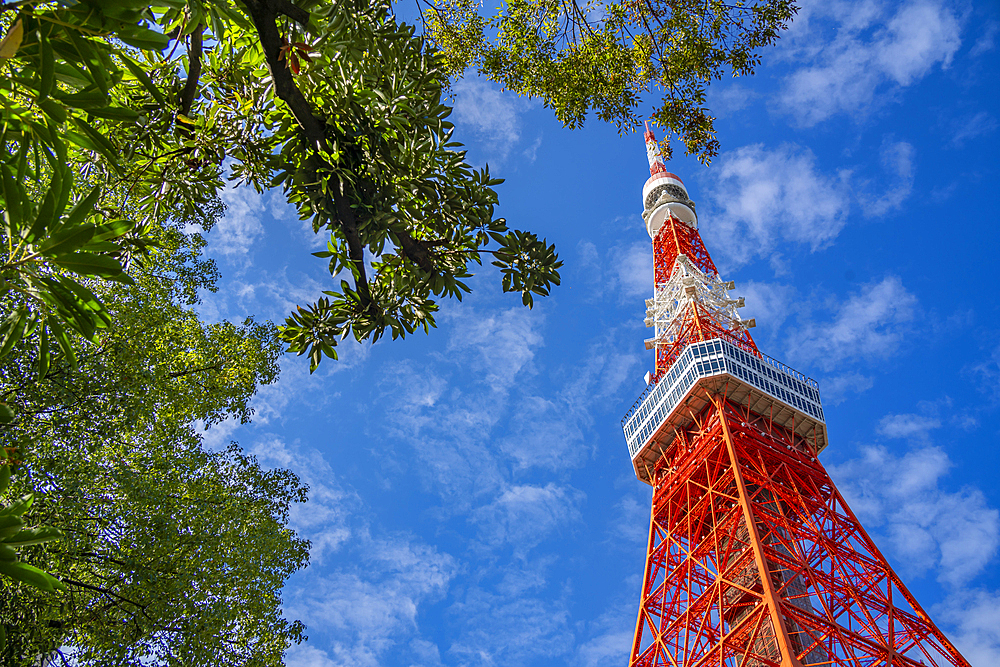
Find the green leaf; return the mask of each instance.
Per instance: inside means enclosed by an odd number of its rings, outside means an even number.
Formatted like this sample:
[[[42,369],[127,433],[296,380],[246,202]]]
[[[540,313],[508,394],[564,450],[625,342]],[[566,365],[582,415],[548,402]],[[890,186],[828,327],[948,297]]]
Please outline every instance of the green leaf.
[[[67,120],[67,111],[65,107],[54,99],[46,98],[37,102],[47,117],[51,119],[60,125]]]
[[[29,237],[33,239],[41,239],[62,213],[56,210],[62,187],[62,170],[53,170],[49,186],[38,209],[36,217],[30,229]]]
[[[0,541],[15,534],[23,528],[24,523],[20,516],[12,513],[6,513],[9,508],[0,509]],[[9,477],[9,466],[6,465],[3,467],[8,468],[8,479]]]
[[[166,35],[138,26],[133,25],[119,31],[117,36],[123,42],[138,49],[150,51],[162,51],[169,46],[170,39]]]
[[[99,132],[88,123],[82,119],[74,117],[73,120],[76,125],[86,136],[90,140],[92,148],[104,156],[119,175],[123,173],[118,161],[118,157],[114,146]]]
[[[22,206],[23,200],[23,188],[14,178],[12,173],[7,165],[3,163],[0,167],[0,178],[2,178],[2,189],[5,200],[5,209],[4,216],[10,237],[19,236],[23,220]]]
[[[33,494],[29,493],[18,499],[0,511],[0,517],[8,517],[6,524],[8,526],[16,524],[10,522],[9,517],[20,517],[29,510],[33,502]],[[21,529],[19,525],[18,530]]]
[[[6,356],[14,345],[20,340],[23,334],[28,316],[30,312],[28,308],[22,306],[11,313],[0,326],[0,359]]]
[[[62,532],[53,527],[43,526],[29,529],[23,529],[12,536],[4,540],[4,544],[15,547],[20,547],[36,545],[64,538]]]
[[[83,252],[74,252],[52,258],[53,262],[61,267],[82,275],[93,275],[105,277],[117,276],[123,272],[123,268],[117,260],[107,256]]]
[[[92,238],[96,229],[94,225],[75,225],[56,234],[48,239],[39,246],[39,252],[48,256],[60,255],[75,250],[88,243]]]
[[[128,55],[120,51],[118,55],[124,63],[131,74],[149,91],[152,96],[161,106],[166,105],[166,101],[159,90],[148,76],[140,63],[133,59]]]
[[[44,29],[40,29],[37,33],[39,37],[41,56],[40,81],[36,100],[39,102],[46,99],[51,91],[54,83],[55,63],[55,58],[53,50]]]
[[[77,202],[67,215],[63,223],[64,227],[79,225],[93,210],[100,197],[101,191],[101,186],[97,185],[83,198]]]
[[[27,584],[44,591],[49,592],[65,589],[65,585],[51,575],[33,566],[20,562],[8,562],[0,561],[0,573],[10,578]]]
[[[16,415],[12,408],[6,403],[0,403],[0,423],[6,424],[11,423],[14,419]]]
[[[47,374],[50,362],[49,337],[48,327],[42,322],[39,333],[39,343],[37,361],[37,378],[44,379]]]
[[[134,122],[139,119],[139,113],[131,109],[125,107],[111,106],[92,109],[88,111],[92,116],[104,118],[117,121]]]
[[[57,318],[51,318],[48,323],[62,352],[70,363],[73,370],[77,371],[79,366],[77,357],[71,341],[62,325]]]

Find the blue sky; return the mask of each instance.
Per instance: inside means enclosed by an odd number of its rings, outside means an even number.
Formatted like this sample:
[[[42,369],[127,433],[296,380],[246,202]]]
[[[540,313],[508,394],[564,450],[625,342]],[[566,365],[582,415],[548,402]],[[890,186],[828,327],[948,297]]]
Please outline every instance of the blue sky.
[[[311,500],[293,512],[293,525],[313,542],[312,565],[286,586],[286,615],[306,622],[310,641],[289,651],[287,661],[296,667],[625,665],[638,605],[651,490],[633,477],[619,420],[641,391],[653,354],[644,350],[643,299],[651,295],[651,247],[641,221],[641,188],[648,174],[641,136],[621,137],[595,120],[579,131],[563,130],[540,104],[503,94],[484,81],[466,79],[455,85],[457,132],[473,160],[502,177],[500,215],[555,242],[565,262],[563,285],[529,311],[500,291],[498,275],[487,267],[476,276],[469,299],[444,305],[438,330],[400,342],[348,346],[311,377],[304,359],[285,357],[280,382],[259,392],[253,424],[215,426],[205,434],[210,444],[236,439],[268,465],[290,467],[311,485]],[[1000,437],[1000,334],[998,196],[1000,10],[994,2],[824,0],[805,3],[791,29],[753,79],[721,81],[710,91],[723,151],[709,169],[679,154],[668,166],[685,181],[698,206],[702,235],[724,277],[735,280],[761,349],[819,380],[832,443],[822,457],[832,476],[905,582],[975,666],[1000,664]],[[310,301],[331,284],[323,262],[307,254],[322,244],[276,196],[232,190],[226,219],[209,234],[209,249],[223,271],[222,289],[201,306],[208,318],[282,318],[294,304]]]

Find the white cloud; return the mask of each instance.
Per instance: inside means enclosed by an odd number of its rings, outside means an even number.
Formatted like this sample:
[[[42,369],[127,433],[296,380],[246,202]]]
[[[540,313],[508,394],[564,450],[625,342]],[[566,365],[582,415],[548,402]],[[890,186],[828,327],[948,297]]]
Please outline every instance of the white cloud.
[[[572,264],[590,290],[590,297],[595,300],[614,298],[621,302],[641,306],[643,299],[652,295],[653,271],[651,242],[645,241],[630,243],[614,243],[602,251],[591,241],[584,239],[577,243],[578,259]],[[615,218],[613,224],[617,226],[630,225],[643,226],[637,216]]]
[[[252,312],[258,317],[280,322],[297,306],[314,302],[328,286],[308,275],[295,271],[290,278],[287,266],[274,272],[257,269],[252,273],[252,279],[240,277],[229,280],[225,289],[213,294],[205,294],[198,311],[208,319],[219,320],[243,317],[243,313]],[[315,258],[307,258],[315,261],[318,266],[322,261]]]
[[[650,509],[648,498],[644,498],[641,504],[637,498],[637,493],[634,492],[624,496],[616,505],[617,512],[610,526],[611,537],[614,542],[620,545],[630,553],[636,553],[645,546],[648,536],[648,529]]]
[[[523,101],[509,93],[504,93],[494,88],[488,81],[480,79],[461,79],[452,86],[454,97],[454,117],[459,139],[468,131],[478,140],[482,142],[486,156],[495,162],[504,162],[514,146],[521,140],[521,125],[520,114],[525,105]]]
[[[653,269],[651,245],[642,241],[628,246],[616,245],[609,250],[609,261],[615,276],[615,286],[619,291],[621,300],[632,299],[651,296],[653,289]]]
[[[961,27],[955,12],[943,2],[932,0],[914,0],[902,3],[890,17],[885,6],[876,2],[849,3],[828,1],[808,3],[793,25],[802,23],[786,49],[786,58],[809,63],[786,78],[779,103],[800,125],[811,126],[841,112],[860,116],[877,106],[899,89],[912,84],[925,76],[937,65],[947,68],[961,43]]]
[[[969,53],[970,57],[976,57],[994,49],[997,34],[1000,32],[1000,23],[992,20],[987,22],[982,34],[976,41]]]
[[[287,667],[334,667],[335,663],[327,656],[326,652],[308,644],[293,645],[287,649],[284,655],[284,660]]]
[[[524,560],[530,551],[561,526],[571,525],[581,519],[578,507],[583,495],[569,487],[560,486],[550,482],[544,486],[526,484],[509,486],[489,505],[478,508],[474,515],[474,521],[480,526],[480,533],[486,545],[493,549],[508,543],[512,548],[515,559]]]
[[[264,197],[248,186],[239,187],[231,186],[221,192],[220,196],[227,208],[226,213],[207,235],[208,243],[207,251],[209,255],[222,257],[233,264],[242,265],[249,261],[248,256],[251,247],[264,232],[260,217],[265,210]]]
[[[821,396],[824,405],[839,405],[851,395],[863,393],[875,385],[873,378],[857,372],[849,372],[831,376],[823,377],[820,383]]]
[[[737,264],[748,262],[756,256],[767,257],[779,243],[803,243],[815,250],[825,246],[837,236],[846,222],[849,206],[849,196],[846,184],[848,173],[844,172],[835,178],[823,174],[816,168],[815,157],[811,151],[792,144],[785,144],[774,150],[765,149],[760,143],[723,153],[708,175],[707,193],[712,211],[712,225],[707,225],[704,232],[712,248],[718,248]]]
[[[910,414],[891,414],[881,418],[878,430],[879,434],[889,438],[897,438],[925,442],[929,440],[929,434],[933,430],[941,427],[940,419],[924,415]]]
[[[455,325],[447,347],[449,353],[471,352],[472,369],[482,373],[487,384],[495,391],[504,391],[513,384],[517,375],[523,371],[530,372],[535,348],[545,344],[538,330],[543,323],[543,316],[537,311],[530,311],[520,307],[510,309],[493,311],[488,315],[470,308],[464,309],[457,315],[450,316]]]
[[[868,217],[874,217],[881,216],[892,210],[899,209],[912,192],[914,180],[914,149],[912,145],[904,141],[896,142],[884,141],[880,153],[881,162],[892,183],[881,195],[873,196],[868,194],[863,191],[858,193],[864,215]]]
[[[532,145],[525,149],[522,154],[523,154],[529,164],[533,164],[536,160],[537,156],[537,152],[542,143],[542,135],[539,135],[532,144]]]
[[[377,667],[388,651],[396,651],[401,644],[419,639],[418,615],[421,605],[442,599],[459,569],[455,559],[407,533],[374,531],[368,520],[369,512],[356,492],[344,488],[322,453],[317,449],[284,442],[280,437],[269,435],[259,440],[251,450],[263,465],[291,469],[309,486],[309,503],[291,506],[289,525],[311,542],[311,566],[291,579],[285,588],[284,615],[304,621],[315,643],[291,647],[286,655],[290,667]]]
[[[964,146],[966,142],[979,137],[987,135],[995,131],[998,126],[997,120],[989,113],[985,111],[981,111],[977,113],[958,120],[953,126],[953,134],[950,144],[956,148],[960,148]]]
[[[950,625],[954,629],[947,634],[971,665],[983,666],[1000,664],[1000,591],[979,590],[962,590],[950,595],[944,604],[940,605],[935,616],[944,624]]]
[[[971,369],[971,373],[979,382],[978,389],[990,397],[995,402],[1000,402],[1000,344],[992,350],[989,358],[975,365]]]
[[[522,595],[517,597],[497,596],[475,587],[464,599],[454,604],[450,610],[451,615],[467,620],[466,631],[449,647],[448,652],[456,657],[461,667],[492,667],[498,665],[517,667],[521,665],[534,664],[569,653],[573,647],[574,636],[568,625],[569,613],[562,601]]]
[[[335,572],[304,578],[302,584],[287,592],[286,610],[290,616],[303,619],[312,634],[325,637],[327,663],[314,654],[312,664],[351,667],[375,667],[382,664],[382,657],[418,631],[417,614],[421,604],[441,599],[457,571],[456,563],[450,555],[439,553],[432,547],[415,542],[407,535],[394,535],[386,539],[373,539],[355,534],[354,566],[344,566]]]
[[[896,352],[910,323],[914,320],[918,305],[916,297],[905,288],[898,277],[888,276],[880,282],[867,285],[861,290],[836,307],[836,313],[832,321],[824,323],[809,322],[791,331],[788,345],[790,357],[798,364],[809,366],[815,364],[826,370],[834,369],[846,360],[854,358],[870,359],[887,357]]]
[[[970,582],[992,560],[1000,543],[1000,512],[989,507],[984,494],[977,488],[965,487],[957,491],[948,491],[941,483],[951,465],[947,455],[938,447],[923,447],[898,456],[881,447],[866,447],[859,458],[831,467],[830,472],[850,505],[867,529],[879,533],[882,537],[876,540],[882,549],[897,561],[904,577],[936,572],[940,582],[955,586]]]
[[[607,665],[616,665],[627,664],[633,640],[636,611],[633,600],[626,598],[607,610],[593,622],[593,629],[591,638],[581,644],[577,650],[577,664],[587,667],[603,667]],[[637,591],[642,581],[637,581],[630,588]]]
[[[718,118],[728,117],[749,106],[754,99],[760,95],[748,87],[734,82],[724,86],[718,83],[708,87],[708,101],[707,105]]]
[[[330,235],[323,230],[317,233],[313,230],[313,218],[300,219],[296,207],[288,202],[285,194],[281,188],[274,188],[268,200],[268,210],[272,217],[283,222],[311,249],[325,248]]]
[[[314,567],[322,565],[327,555],[340,549],[352,536],[352,516],[360,509],[361,501],[357,495],[342,488],[336,480],[331,467],[318,449],[286,444],[279,436],[267,435],[256,442],[251,451],[264,466],[285,468],[290,470],[309,486],[309,502],[304,505],[293,505],[290,510],[290,526],[312,543],[310,557]]]
[[[741,316],[745,318],[751,317],[755,319],[757,328],[753,332],[756,338],[760,331],[769,331],[776,332],[790,315],[794,314],[797,305],[796,300],[796,291],[793,286],[785,284],[750,281],[746,283],[736,283],[736,293],[745,297],[746,308],[741,311]]]

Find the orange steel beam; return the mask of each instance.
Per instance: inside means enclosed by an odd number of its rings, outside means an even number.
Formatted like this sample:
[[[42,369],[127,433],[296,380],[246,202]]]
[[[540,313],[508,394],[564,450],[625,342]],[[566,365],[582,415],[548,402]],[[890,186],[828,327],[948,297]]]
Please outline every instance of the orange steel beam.
[[[687,429],[682,429],[654,466],[652,480],[654,486],[642,594],[630,659],[632,667],[814,667],[823,666],[969,667],[968,663],[928,617],[894,572],[863,529],[804,438],[723,397],[704,393],[708,403]]]

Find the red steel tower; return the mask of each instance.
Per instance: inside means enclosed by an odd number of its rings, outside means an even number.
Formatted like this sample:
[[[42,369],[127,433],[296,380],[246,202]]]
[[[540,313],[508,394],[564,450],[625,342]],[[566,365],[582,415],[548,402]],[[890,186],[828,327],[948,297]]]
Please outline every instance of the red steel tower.
[[[647,376],[648,387],[621,421],[637,478],[653,486],[650,528],[640,604],[629,667],[965,666],[967,662],[914,599],[862,527],[816,456],[827,446],[826,425],[817,382],[758,351],[749,331],[755,324],[738,316],[744,300],[729,298],[735,283],[722,280],[700,237],[695,209],[681,180],[666,170],[655,138],[647,126],[646,141],[651,176],[643,188],[644,220],[654,245],[654,297],[647,300],[646,326],[656,328],[645,347],[655,350],[655,371]]]

